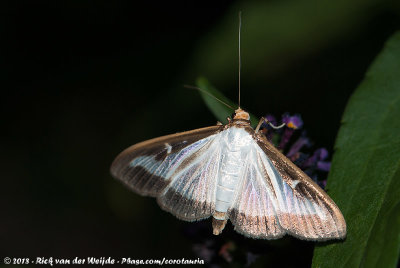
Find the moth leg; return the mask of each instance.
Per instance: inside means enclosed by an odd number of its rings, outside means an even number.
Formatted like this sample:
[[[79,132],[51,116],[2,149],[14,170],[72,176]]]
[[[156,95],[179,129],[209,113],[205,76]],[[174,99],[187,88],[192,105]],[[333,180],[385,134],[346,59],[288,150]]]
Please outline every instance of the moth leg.
[[[255,130],[255,131],[257,134],[262,124],[265,120],[264,116],[263,118],[262,116]]]
[[[263,117],[262,117],[259,122],[255,130],[255,131],[257,134],[261,126],[264,121],[269,124],[272,128],[277,129],[279,129],[285,126],[287,124],[283,123],[281,125],[277,126],[273,125],[269,120]]]
[[[223,125],[221,122],[217,121],[216,125],[219,126]]]

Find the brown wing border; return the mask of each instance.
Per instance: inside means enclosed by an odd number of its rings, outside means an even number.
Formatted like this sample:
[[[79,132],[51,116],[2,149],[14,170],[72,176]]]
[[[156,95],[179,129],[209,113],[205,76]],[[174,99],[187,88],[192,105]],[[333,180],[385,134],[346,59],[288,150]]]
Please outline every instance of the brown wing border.
[[[119,178],[120,175],[118,171],[120,171],[121,167],[127,165],[128,159],[132,159],[135,155],[150,155],[154,154],[161,159],[165,157],[162,153],[166,143],[172,145],[171,154],[182,149],[199,140],[218,133],[224,129],[224,126],[216,125],[188,131],[171,134],[163,136],[140,142],[131,146],[127,148],[117,155],[112,164],[110,168],[110,171],[114,178]],[[178,146],[173,146],[174,144]]]
[[[347,226],[341,211],[335,203],[324,190],[319,187],[313,180],[291,161],[284,155],[273,145],[269,142],[263,134],[257,133],[251,128],[245,128],[254,138],[259,146],[271,161],[274,166],[277,170],[284,181],[291,186],[294,181],[300,181],[295,183],[294,190],[300,193],[304,196],[309,196],[315,200],[322,200],[328,210],[333,218],[337,227],[337,234],[332,234],[332,236],[325,239],[330,239],[334,238],[341,239],[345,238]],[[288,232],[292,235],[299,237],[303,239],[307,239],[306,237],[302,237],[295,233]],[[322,237],[317,240],[324,240]],[[315,240],[315,238],[310,238],[310,240]]]
[[[181,150],[200,140],[204,139],[217,134],[223,130],[224,126],[217,125],[169,135],[164,136],[152,139],[135,144],[129,147],[120,153],[113,162],[110,169],[112,176],[119,180],[128,188],[139,195],[146,196],[156,197],[158,203],[162,209],[171,213],[180,219],[188,221],[193,221],[208,218],[213,205],[206,202],[198,202],[194,200],[185,199],[176,192],[170,190],[164,194],[164,190],[168,188],[172,181],[161,176],[156,174],[151,167],[156,166],[161,166],[165,163],[165,171],[168,170],[169,164],[168,156],[179,154]],[[143,160],[150,164],[150,170],[140,166],[130,166],[131,161],[141,156],[147,156],[154,157],[154,163]],[[189,206],[191,207],[190,213],[183,209]]]

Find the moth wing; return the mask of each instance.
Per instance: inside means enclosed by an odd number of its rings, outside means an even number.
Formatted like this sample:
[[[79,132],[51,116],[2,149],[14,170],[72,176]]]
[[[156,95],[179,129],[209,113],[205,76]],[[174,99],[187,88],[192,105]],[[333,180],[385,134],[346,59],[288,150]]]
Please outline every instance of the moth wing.
[[[256,148],[257,144],[254,144],[247,156],[241,176],[241,181],[236,192],[236,196],[232,205],[229,211],[229,217],[236,231],[246,236],[254,238],[275,239],[283,236],[286,232],[280,225],[278,215],[279,211],[279,207],[273,191],[273,187],[268,179],[264,179],[268,177],[267,172],[262,163],[263,162]]]
[[[332,199],[314,182],[299,168],[287,158],[261,135],[255,134],[258,145],[257,150],[258,158],[261,163],[260,169],[266,170],[265,179],[272,190],[277,206],[279,224],[287,233],[299,238],[309,240],[326,240],[336,238],[338,239],[346,237],[346,224],[342,213]]]
[[[223,128],[219,125],[161,137],[142,142],[132,146],[123,151],[114,161],[111,167],[111,172],[113,176],[121,181],[133,191],[142,195],[156,197],[160,206],[181,219],[191,221],[209,217],[212,213],[214,207],[213,194],[215,188],[220,154],[218,145],[219,133]]]

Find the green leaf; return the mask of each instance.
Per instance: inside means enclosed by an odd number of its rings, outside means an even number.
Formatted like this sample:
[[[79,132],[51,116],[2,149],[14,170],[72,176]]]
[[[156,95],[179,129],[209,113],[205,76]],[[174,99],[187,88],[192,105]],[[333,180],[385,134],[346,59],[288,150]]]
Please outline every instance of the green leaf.
[[[205,92],[200,91],[201,96],[208,107],[213,113],[216,117],[221,123],[227,123],[227,117],[232,115],[234,109],[228,107],[219,101],[215,99],[216,98],[236,109],[239,106],[227,98],[220,92],[216,88],[212,86],[206,78],[201,77],[197,79],[196,84],[199,88],[209,93],[209,94],[203,93]],[[250,113],[250,119],[252,127],[257,126],[259,119]],[[209,95],[215,96],[214,98]]]
[[[400,249],[400,31],[387,41],[385,47],[369,69],[364,80],[357,89],[350,99],[344,113],[341,126],[335,146],[336,151],[332,161],[332,169],[329,175],[327,189],[329,194],[342,211],[347,223],[348,231],[346,240],[342,242],[333,242],[317,245],[314,252],[313,267],[396,267]]]

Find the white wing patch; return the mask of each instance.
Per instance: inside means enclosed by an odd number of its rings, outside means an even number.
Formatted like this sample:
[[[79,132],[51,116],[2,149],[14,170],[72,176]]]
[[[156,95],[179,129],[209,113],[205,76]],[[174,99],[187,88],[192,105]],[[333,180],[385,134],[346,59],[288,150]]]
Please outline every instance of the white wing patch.
[[[134,185],[135,189],[140,189],[142,194],[144,193],[156,197],[159,204],[163,209],[173,214],[177,217],[181,219],[190,221],[202,219],[211,216],[215,205],[215,191],[221,153],[219,142],[221,136],[219,133],[200,140],[189,145],[181,150],[174,153],[171,145],[165,142],[166,157],[162,160],[157,160],[159,155],[142,155],[137,157],[130,161],[129,166],[133,168],[143,168],[145,172],[152,174],[152,178],[146,178],[145,184],[140,184],[140,180],[138,180],[139,184]],[[160,189],[160,187],[150,187],[154,178],[158,178],[158,184],[162,184],[161,180],[165,182],[166,186],[162,188],[162,192],[150,193],[144,191],[149,191],[153,188]],[[129,185],[133,185],[130,181]]]
[[[295,189],[296,185],[300,182],[299,180],[296,180],[292,181],[292,183],[290,185],[292,189]]]
[[[236,194],[236,198],[230,210],[229,215],[230,219],[235,226],[235,230],[247,236],[255,238],[275,239],[282,236],[286,233],[305,239],[309,239],[314,240],[327,238],[336,236],[336,233],[328,233],[332,228],[332,223],[335,223],[328,209],[323,202],[314,196],[300,191],[297,187],[302,185],[301,181],[295,180],[288,182],[284,181],[277,170],[267,156],[255,142],[252,147],[251,152],[246,160],[245,168],[242,174],[242,183]]]
[[[167,156],[164,160],[160,161],[156,161],[157,155],[145,155],[139,156],[135,158],[128,164],[132,167],[142,167],[148,172],[156,176],[162,177],[166,180],[170,179],[171,174],[175,172],[176,168],[184,161],[198,150],[207,143],[215,137],[211,136],[210,137],[200,140],[181,150],[175,153],[171,154],[172,146],[166,144]]]
[[[246,160],[245,167],[241,175],[242,182],[236,193],[236,198],[229,212],[229,217],[235,227],[235,230],[240,233],[254,238],[275,239],[282,236],[286,233],[279,224],[278,216],[279,210],[279,202],[274,193],[274,187],[270,181],[265,180],[266,173],[265,169],[260,169],[260,163],[262,160],[257,152],[255,147],[253,146]],[[277,181],[274,186],[277,187]]]
[[[172,146],[170,144],[166,143],[165,142],[165,146],[167,150],[167,154],[170,154],[172,150]]]
[[[157,199],[160,206],[164,209],[170,212],[181,219],[190,221],[203,219],[209,217],[213,214],[215,207],[215,194],[221,154],[221,147],[219,143],[220,137],[218,134],[215,138],[204,143],[198,150],[189,152],[184,159],[180,159],[180,164],[175,168],[170,169],[167,174],[167,178],[172,180],[169,185]]]

